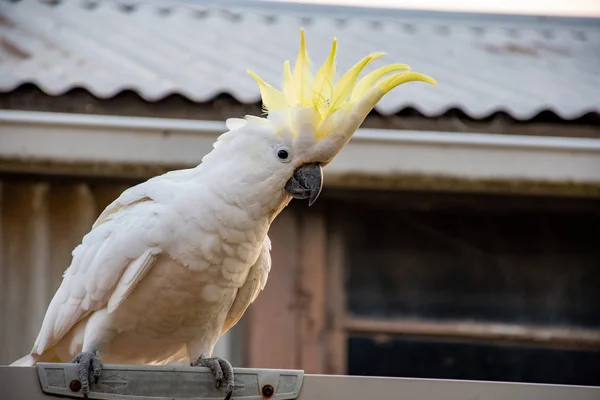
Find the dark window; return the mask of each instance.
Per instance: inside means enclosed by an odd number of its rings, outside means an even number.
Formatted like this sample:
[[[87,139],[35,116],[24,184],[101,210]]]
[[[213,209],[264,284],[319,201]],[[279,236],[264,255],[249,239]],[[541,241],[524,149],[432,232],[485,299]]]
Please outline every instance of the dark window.
[[[363,316],[486,320],[492,322],[600,327],[600,211],[536,209],[534,202],[529,209],[501,209],[469,208],[468,203],[461,208],[423,210],[386,208],[375,204],[371,207],[351,207],[352,222],[349,226],[349,235],[347,275],[348,307],[350,313]],[[485,204],[486,197],[472,200]]]
[[[351,337],[348,344],[348,373],[352,375],[412,377],[417,378],[498,381],[600,386],[600,352],[569,351],[511,346],[498,346],[470,343],[459,343],[418,340],[398,339],[382,342],[366,337]]]

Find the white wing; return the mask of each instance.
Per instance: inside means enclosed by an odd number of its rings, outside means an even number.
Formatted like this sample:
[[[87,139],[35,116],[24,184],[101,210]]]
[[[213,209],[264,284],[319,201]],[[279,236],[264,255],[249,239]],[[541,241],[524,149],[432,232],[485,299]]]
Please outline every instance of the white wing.
[[[248,306],[254,302],[258,295],[265,287],[271,267],[271,255],[270,257],[271,243],[269,237],[266,236],[259,256],[256,262],[251,268],[249,272],[245,283],[237,292],[234,302],[231,307],[225,321],[221,334],[224,334],[236,324],[245,312]]]
[[[171,186],[185,180],[193,173],[191,169],[171,172],[144,182],[125,191],[111,204],[104,210],[82,242],[73,252],[72,263],[65,273],[63,280],[48,308],[39,334],[34,345],[32,353],[41,354],[64,337],[72,327],[92,312],[108,306],[109,313],[117,308],[150,269],[161,251],[152,235],[160,235],[157,219],[164,206],[155,200],[172,195]]]

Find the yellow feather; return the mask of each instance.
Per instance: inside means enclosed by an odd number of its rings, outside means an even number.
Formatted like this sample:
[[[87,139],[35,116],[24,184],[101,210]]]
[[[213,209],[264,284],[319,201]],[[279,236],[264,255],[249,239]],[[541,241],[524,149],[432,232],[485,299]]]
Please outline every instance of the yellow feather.
[[[328,107],[328,103],[331,98],[333,93],[335,74],[335,63],[337,44],[337,39],[334,38],[330,52],[326,60],[315,77],[313,93],[313,103],[321,115],[322,117],[327,113]]]
[[[282,110],[282,114],[274,117],[286,124],[286,129],[294,136],[305,130],[306,124],[316,126],[316,137],[320,140],[341,129],[355,129],[354,125],[361,122],[382,97],[382,96],[401,84],[412,81],[419,81],[436,84],[433,78],[416,72],[408,71],[410,66],[403,64],[392,64],[381,67],[365,75],[361,80],[357,79],[367,65],[385,54],[380,52],[369,54],[354,65],[335,84],[337,39],[334,38],[328,57],[315,76],[312,71],[306,44],[305,30],[300,29],[300,46],[295,64],[292,72],[289,61],[284,62],[282,91],[277,89],[265,82],[252,71],[248,70],[249,74],[256,80],[260,89],[264,107],[267,112]],[[307,121],[306,116],[309,111],[315,120]],[[390,72],[407,71],[394,74],[386,77]],[[262,124],[268,121],[260,119]]]
[[[340,79],[335,88],[330,105],[330,112],[333,112],[341,106],[348,98],[351,94],[356,80],[363,69],[371,62],[385,55],[385,53],[377,52],[368,55],[358,62]]]
[[[312,84],[311,80],[310,61],[308,56],[304,29],[301,29],[301,34],[300,47],[294,68],[293,75],[293,84],[294,90],[297,94],[298,103],[302,106],[306,106],[310,104],[310,91]]]
[[[261,93],[262,100],[264,107],[268,110],[276,109],[285,107],[286,103],[283,93],[264,81],[252,70],[248,69],[248,73],[254,78],[258,85]]]
[[[364,76],[355,86],[351,96],[351,101],[357,100],[364,96],[369,88],[378,80],[388,73],[395,71],[406,70],[410,70],[409,66],[405,64],[391,64],[379,68]]]
[[[386,93],[387,93],[396,87],[404,83],[415,81],[420,81],[436,85],[436,81],[432,78],[426,75],[416,72],[404,72],[395,74],[383,80],[376,85],[380,88]]]

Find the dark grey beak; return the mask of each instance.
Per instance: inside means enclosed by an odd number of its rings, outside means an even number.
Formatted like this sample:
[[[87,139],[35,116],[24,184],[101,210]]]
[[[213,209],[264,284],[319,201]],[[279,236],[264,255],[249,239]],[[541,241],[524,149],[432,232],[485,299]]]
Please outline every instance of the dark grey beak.
[[[285,186],[286,192],[297,199],[309,199],[309,207],[317,200],[323,185],[323,178],[321,164],[305,164],[294,171],[293,176],[288,181]]]

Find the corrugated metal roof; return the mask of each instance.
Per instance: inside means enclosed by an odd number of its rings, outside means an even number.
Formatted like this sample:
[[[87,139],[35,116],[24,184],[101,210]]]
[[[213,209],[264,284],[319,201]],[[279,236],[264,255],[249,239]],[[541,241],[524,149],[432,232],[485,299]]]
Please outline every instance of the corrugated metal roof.
[[[241,102],[258,102],[258,88],[245,69],[252,68],[267,81],[277,85],[281,79],[283,60],[295,60],[300,27],[305,26],[310,55],[318,64],[323,61],[334,36],[338,37],[339,69],[345,69],[371,51],[386,51],[388,55],[372,65],[373,69],[385,62],[402,62],[437,79],[438,85],[434,87],[420,83],[410,83],[384,97],[376,109],[383,114],[391,114],[407,107],[413,107],[428,116],[440,115],[451,108],[459,108],[474,118],[484,117],[494,112],[505,111],[519,119],[527,119],[544,110],[551,110],[564,119],[576,118],[588,112],[600,112],[600,20],[585,20],[491,17],[484,19],[458,15],[446,16],[442,13],[377,12],[336,9],[332,12],[320,12],[318,7],[286,8],[278,5],[246,7],[240,3],[219,8],[199,5],[195,2],[162,5],[158,2],[138,2],[127,5],[123,2],[61,1],[56,4],[47,4],[38,0],[0,3],[0,91],[10,91],[24,83],[33,83],[48,94],[59,95],[75,87],[85,88],[97,97],[107,98],[129,88],[148,101],[156,101],[175,92],[197,102],[209,101],[221,93],[229,93]]]

